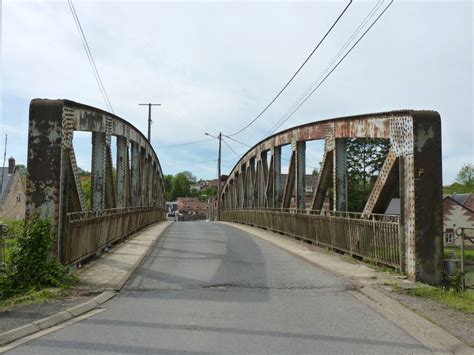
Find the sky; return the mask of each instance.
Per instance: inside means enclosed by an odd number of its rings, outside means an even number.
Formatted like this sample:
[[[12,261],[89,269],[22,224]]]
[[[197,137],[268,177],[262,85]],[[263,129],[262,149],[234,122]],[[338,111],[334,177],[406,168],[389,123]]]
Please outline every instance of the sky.
[[[216,174],[217,140],[204,136],[205,132],[231,134],[253,119],[274,97],[310,53],[346,5],[348,1],[259,1],[184,2],[180,1],[98,1],[74,0],[75,7],[115,113],[133,124],[147,135],[147,108],[137,104],[155,102],[163,106],[153,108],[152,141],[166,175],[188,170],[200,178],[214,178]],[[425,109],[439,111],[442,121],[443,181],[445,185],[452,183],[461,167],[467,163],[474,164],[473,49],[473,5],[471,1],[421,1],[395,0],[393,4],[347,57],[300,109],[277,130],[329,118],[402,109]],[[68,99],[103,109],[106,105],[95,80],[66,0],[62,1],[2,0],[0,151],[3,157],[3,138],[8,134],[7,158],[14,155],[18,164],[26,164],[29,102],[34,98]],[[314,83],[370,11],[377,5],[379,13],[390,1],[354,1],[343,17],[303,69],[276,102],[249,128],[233,138],[250,145],[260,141],[277,121],[289,110]],[[90,170],[90,133],[75,133],[74,142],[78,164],[83,169]],[[249,148],[227,139],[234,152],[224,143],[222,174],[228,174],[238,159]],[[308,144],[308,171],[322,159],[322,143]],[[175,147],[165,146],[207,139],[202,143]]]

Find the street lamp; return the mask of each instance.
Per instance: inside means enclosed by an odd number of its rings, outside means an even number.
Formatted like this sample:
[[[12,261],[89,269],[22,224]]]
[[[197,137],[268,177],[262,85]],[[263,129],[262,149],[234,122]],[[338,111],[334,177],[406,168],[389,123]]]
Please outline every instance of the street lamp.
[[[213,138],[218,139],[219,143],[218,148],[218,177],[217,181],[218,185],[217,202],[217,221],[221,220],[220,219],[220,202],[221,186],[220,182],[221,172],[221,145],[222,135],[221,131],[217,137],[206,132],[204,134]]]

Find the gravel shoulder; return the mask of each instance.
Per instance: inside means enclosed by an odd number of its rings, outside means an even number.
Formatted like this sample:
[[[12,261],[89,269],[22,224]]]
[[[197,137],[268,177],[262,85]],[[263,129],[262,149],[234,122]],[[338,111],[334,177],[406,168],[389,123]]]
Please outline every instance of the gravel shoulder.
[[[389,286],[381,286],[377,289],[387,296],[397,301],[409,309],[442,328],[462,341],[467,345],[474,346],[474,314],[467,314],[463,312],[452,309],[445,305],[434,300],[413,296],[397,290]]]

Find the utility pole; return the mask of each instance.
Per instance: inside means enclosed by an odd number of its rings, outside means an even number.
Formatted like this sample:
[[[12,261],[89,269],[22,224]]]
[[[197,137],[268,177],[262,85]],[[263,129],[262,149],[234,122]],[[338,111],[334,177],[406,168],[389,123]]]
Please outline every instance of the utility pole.
[[[161,104],[147,103],[149,104],[140,104],[138,105],[144,106],[148,106],[148,140],[151,144],[151,122],[152,124],[151,115],[151,107],[154,106],[161,106]]]
[[[220,221],[220,205],[221,185],[221,147],[222,133],[220,132],[218,137],[219,139],[218,158],[218,185],[217,204],[217,221]]]
[[[221,175],[221,149],[222,133],[220,132],[218,136],[215,136],[210,134],[206,132],[205,135],[218,139],[219,143],[218,148],[218,161],[217,159],[218,165],[218,177],[217,182],[218,186],[217,199],[217,221],[221,220],[220,219],[220,205],[221,185],[220,179]]]

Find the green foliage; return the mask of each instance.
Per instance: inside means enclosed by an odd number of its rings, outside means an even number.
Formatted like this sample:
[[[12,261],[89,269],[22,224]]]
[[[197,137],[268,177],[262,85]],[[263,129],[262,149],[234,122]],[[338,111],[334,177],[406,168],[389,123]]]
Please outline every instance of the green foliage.
[[[192,173],[187,171],[183,171],[173,176],[171,175],[165,175],[164,177],[166,200],[169,201],[173,201],[180,197],[197,197],[201,201],[207,201],[208,198],[212,197],[217,196],[217,186],[209,187],[205,188],[201,190],[192,189],[190,188],[191,184],[196,182],[196,177]]]
[[[173,201],[172,188],[172,184],[173,176],[171,175],[164,175],[164,180],[166,199],[168,201]]]
[[[353,138],[347,140],[347,149],[348,155],[347,160],[349,205],[348,210],[354,212],[361,212],[363,209],[377,177],[388,153],[390,145],[389,140],[375,139]]]
[[[33,220],[23,225],[23,227],[16,226],[12,236],[15,240],[5,272],[0,278],[0,299],[5,299],[14,295],[51,286],[58,287],[68,286],[74,282],[74,279],[69,275],[67,270],[52,254],[53,240],[50,234],[50,225],[48,221],[38,220]]]
[[[443,187],[443,194],[466,193],[474,193],[474,165],[470,164],[465,164],[458,173],[456,177],[456,182],[450,185]]]
[[[407,293],[417,297],[427,298],[435,300],[440,302],[446,305],[451,308],[467,313],[474,313],[474,294],[467,291],[463,292],[459,292],[451,290],[447,291],[447,290],[437,288],[429,287],[420,287],[412,289],[406,291]]]
[[[91,176],[90,174],[88,175],[82,175],[80,178],[81,187],[84,194],[87,209],[90,209],[91,201]]]
[[[187,176],[185,172],[182,172],[177,174],[173,177],[172,184],[172,188],[171,192],[174,201],[177,197],[185,197],[190,195],[190,183]]]
[[[443,289],[447,291],[459,292],[462,291],[461,283],[462,281],[462,276],[460,272],[459,271],[452,275],[451,275],[447,273],[444,273],[443,285]]]
[[[464,185],[470,187],[474,187],[474,165],[472,164],[465,164],[461,169],[457,175],[456,178],[456,182],[462,185]]]

